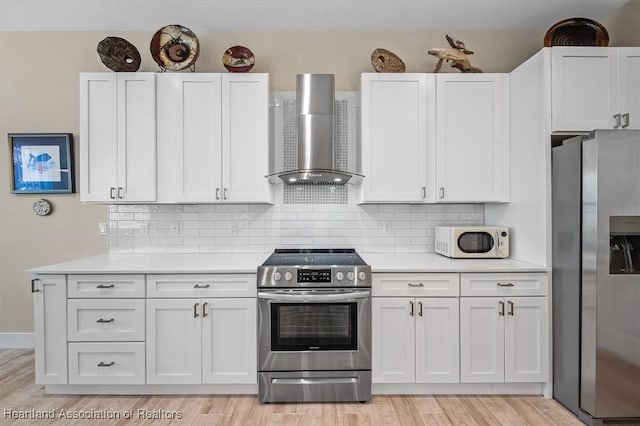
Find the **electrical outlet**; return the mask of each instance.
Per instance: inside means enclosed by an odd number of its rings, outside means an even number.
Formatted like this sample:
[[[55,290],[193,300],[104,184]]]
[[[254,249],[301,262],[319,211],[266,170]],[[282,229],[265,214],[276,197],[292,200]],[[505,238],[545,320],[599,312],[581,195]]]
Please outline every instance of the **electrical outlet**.
[[[238,227],[237,223],[231,223],[229,228],[232,236],[236,236],[238,233]]]
[[[99,231],[99,235],[104,236],[106,236],[108,233],[107,223],[102,222],[98,224]]]

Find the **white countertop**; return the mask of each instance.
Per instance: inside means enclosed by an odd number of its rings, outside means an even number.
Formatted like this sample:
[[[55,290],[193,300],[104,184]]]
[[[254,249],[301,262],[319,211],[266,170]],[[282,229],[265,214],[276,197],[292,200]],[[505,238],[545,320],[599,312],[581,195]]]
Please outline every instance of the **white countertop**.
[[[104,254],[30,269],[26,271],[35,274],[47,274],[142,273],[255,273],[258,266],[264,262],[271,253],[238,253],[228,254]],[[359,253],[365,262],[372,266],[372,272],[539,272],[550,271],[547,267],[509,259],[451,259],[432,253]]]

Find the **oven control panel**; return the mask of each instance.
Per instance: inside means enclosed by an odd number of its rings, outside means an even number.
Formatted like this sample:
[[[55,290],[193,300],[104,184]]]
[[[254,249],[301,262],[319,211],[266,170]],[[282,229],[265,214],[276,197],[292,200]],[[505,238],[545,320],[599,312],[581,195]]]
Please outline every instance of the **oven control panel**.
[[[297,269],[297,281],[300,283],[331,283],[332,279],[331,269],[323,269],[319,270],[313,269]]]
[[[361,266],[348,266],[344,267],[338,266],[319,268],[308,268],[277,266],[262,266],[258,267],[257,275],[258,287],[331,287],[371,287],[371,268],[367,265]]]

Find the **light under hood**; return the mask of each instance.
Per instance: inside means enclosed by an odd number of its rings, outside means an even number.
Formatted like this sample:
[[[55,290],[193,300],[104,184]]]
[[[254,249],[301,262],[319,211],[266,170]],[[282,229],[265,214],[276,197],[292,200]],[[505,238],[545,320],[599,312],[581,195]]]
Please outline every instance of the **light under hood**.
[[[335,78],[333,74],[298,74],[296,88],[297,138],[297,169],[282,171],[269,176],[271,178],[277,177],[286,184],[335,184],[355,183],[361,179],[362,175],[337,169],[335,162],[334,141],[334,120]]]

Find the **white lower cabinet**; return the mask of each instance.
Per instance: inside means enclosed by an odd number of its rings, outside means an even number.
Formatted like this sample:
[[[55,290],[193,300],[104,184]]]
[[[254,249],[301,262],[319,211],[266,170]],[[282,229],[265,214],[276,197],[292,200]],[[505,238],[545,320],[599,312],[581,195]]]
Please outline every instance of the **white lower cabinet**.
[[[549,340],[548,321],[548,297],[462,297],[460,301],[460,378],[463,383],[541,382],[546,382],[548,378]]]
[[[417,298],[373,297],[372,302],[372,383],[459,383],[458,341],[459,317],[458,298]]]
[[[247,383],[252,384],[257,382],[256,334],[256,298],[212,298],[210,299],[148,299],[146,308],[147,318],[147,383],[154,384]]]
[[[95,342],[93,343],[69,343],[69,384],[145,384],[145,344],[141,342]]]

